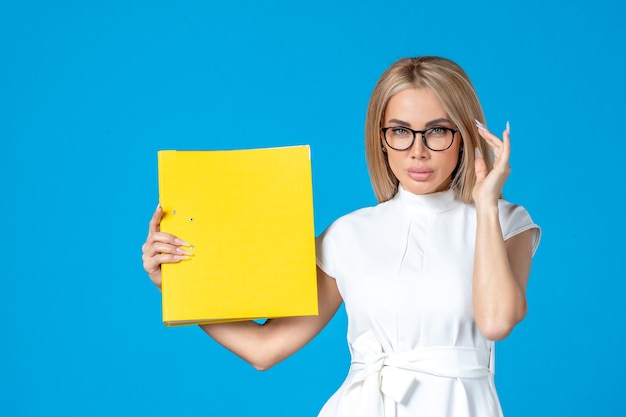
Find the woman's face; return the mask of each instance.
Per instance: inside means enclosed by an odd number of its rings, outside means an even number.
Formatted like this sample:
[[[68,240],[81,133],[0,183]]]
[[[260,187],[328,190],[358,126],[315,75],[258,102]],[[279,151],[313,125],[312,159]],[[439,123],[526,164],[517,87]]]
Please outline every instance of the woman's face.
[[[404,189],[415,194],[428,194],[448,189],[451,183],[451,176],[458,162],[461,140],[460,133],[456,131],[452,145],[445,151],[432,151],[424,145],[421,134],[417,133],[415,141],[412,147],[403,151],[391,149],[381,135],[382,143],[385,148],[390,168]],[[399,92],[391,97],[387,105],[383,122],[383,127],[401,126],[416,130],[423,130],[434,127],[457,128],[450,119],[439,100],[428,88],[410,88]]]

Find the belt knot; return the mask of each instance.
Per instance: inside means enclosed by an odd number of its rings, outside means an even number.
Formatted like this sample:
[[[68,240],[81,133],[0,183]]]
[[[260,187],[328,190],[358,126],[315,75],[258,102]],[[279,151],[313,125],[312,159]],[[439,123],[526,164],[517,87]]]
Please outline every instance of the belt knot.
[[[469,347],[457,347],[447,346],[428,348],[393,354],[384,351],[380,342],[373,331],[369,330],[355,339],[351,346],[353,358],[351,367],[352,381],[347,388],[343,400],[347,402],[359,401],[362,417],[379,416],[394,417],[397,403],[402,403],[417,382],[416,375],[420,373],[451,378],[481,378],[489,375],[489,350]]]

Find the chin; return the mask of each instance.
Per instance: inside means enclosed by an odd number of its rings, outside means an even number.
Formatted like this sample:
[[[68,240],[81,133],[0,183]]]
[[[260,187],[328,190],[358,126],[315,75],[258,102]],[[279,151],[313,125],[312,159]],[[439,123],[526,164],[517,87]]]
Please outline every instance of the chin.
[[[403,186],[406,190],[414,194],[418,195],[422,195],[434,193],[438,191],[437,188],[431,187],[415,186],[411,187],[407,187]]]

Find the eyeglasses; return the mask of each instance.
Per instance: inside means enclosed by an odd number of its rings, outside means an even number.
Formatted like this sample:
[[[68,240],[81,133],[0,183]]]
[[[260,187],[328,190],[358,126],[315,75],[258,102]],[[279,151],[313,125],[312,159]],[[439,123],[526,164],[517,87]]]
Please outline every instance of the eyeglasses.
[[[412,147],[415,142],[416,134],[421,134],[424,145],[429,149],[433,151],[444,151],[451,147],[455,135],[459,130],[446,127],[434,127],[420,131],[401,126],[395,126],[391,127],[381,127],[380,129],[383,133],[385,141],[389,147],[395,150],[402,151],[406,150]]]

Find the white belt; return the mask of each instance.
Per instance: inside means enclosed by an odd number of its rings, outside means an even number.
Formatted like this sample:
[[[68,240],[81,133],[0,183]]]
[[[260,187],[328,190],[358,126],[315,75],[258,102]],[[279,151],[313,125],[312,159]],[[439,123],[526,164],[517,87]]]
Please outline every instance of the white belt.
[[[449,378],[483,378],[489,375],[490,352],[485,349],[466,347],[439,347],[425,348],[391,355],[384,352],[374,332],[370,330],[357,338],[352,345],[353,358],[351,367],[352,381],[346,390],[342,401],[348,410],[361,410],[359,417],[379,416],[392,417],[396,415],[396,404],[402,402],[416,382],[414,372]]]

